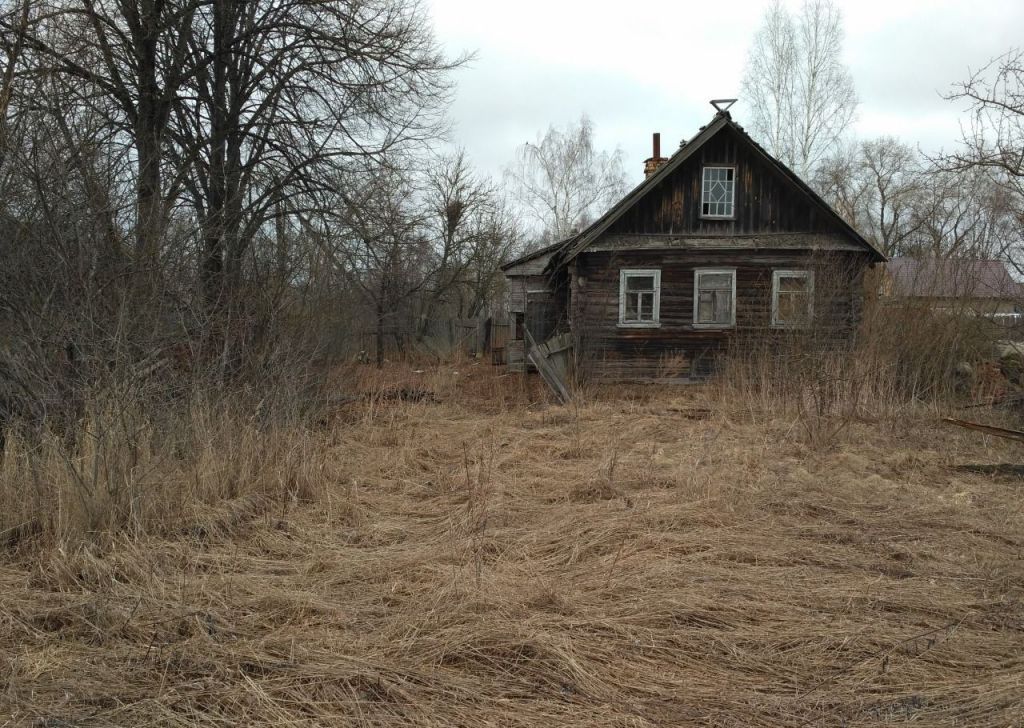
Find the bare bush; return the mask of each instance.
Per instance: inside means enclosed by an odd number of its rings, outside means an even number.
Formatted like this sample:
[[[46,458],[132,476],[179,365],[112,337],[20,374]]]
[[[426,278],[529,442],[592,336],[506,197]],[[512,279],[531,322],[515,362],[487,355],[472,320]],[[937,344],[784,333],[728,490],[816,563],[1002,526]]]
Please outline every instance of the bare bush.
[[[723,400],[742,403],[748,414],[759,418],[791,418],[803,431],[808,442],[818,447],[832,446],[853,422],[863,419],[895,422],[914,408],[940,406],[965,399],[972,394],[970,378],[964,374],[978,364],[991,359],[1000,329],[972,312],[967,304],[940,310],[910,300],[880,298],[873,295],[866,300],[860,325],[846,337],[837,337],[833,328],[817,320],[803,329],[750,331],[733,340],[721,363],[716,385]],[[829,266],[819,266],[820,290],[828,290]]]

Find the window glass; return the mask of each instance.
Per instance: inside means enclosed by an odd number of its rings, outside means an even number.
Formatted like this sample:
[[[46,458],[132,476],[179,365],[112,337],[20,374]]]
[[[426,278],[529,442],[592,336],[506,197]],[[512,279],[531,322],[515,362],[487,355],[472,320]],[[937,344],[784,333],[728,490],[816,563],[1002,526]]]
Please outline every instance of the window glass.
[[[773,278],[772,323],[776,326],[795,326],[806,325],[812,319],[813,301],[813,274],[808,271],[774,271]]]
[[[699,270],[695,272],[696,286],[694,322],[698,324],[731,326],[734,322],[734,281],[735,273],[731,271],[703,271]]]
[[[658,325],[660,287],[660,270],[621,270],[620,275],[620,297],[619,320],[620,325]]]
[[[653,291],[654,287],[654,280],[653,276],[631,275],[627,277],[627,290],[636,291]]]
[[[734,198],[735,192],[734,167],[705,167],[703,171],[702,200],[702,215],[708,217],[732,217],[734,213]]]

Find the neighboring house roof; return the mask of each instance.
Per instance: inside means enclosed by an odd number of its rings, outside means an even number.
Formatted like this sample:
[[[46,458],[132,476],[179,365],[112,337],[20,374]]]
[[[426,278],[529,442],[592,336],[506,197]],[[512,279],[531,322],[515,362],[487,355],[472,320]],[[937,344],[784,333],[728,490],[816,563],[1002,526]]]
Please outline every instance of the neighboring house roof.
[[[614,206],[578,235],[556,244],[561,248],[548,265],[549,270],[569,262],[584,250],[650,191],[671,174],[718,132],[728,126],[752,145],[754,150],[778,172],[787,179],[836,222],[838,227],[870,253],[876,262],[886,261],[886,257],[851,226],[808,185],[787,167],[772,156],[733,121],[729,113],[724,111],[716,114],[711,123],[704,127],[691,139],[681,146],[679,150],[653,174],[640,183]],[[551,252],[547,248],[542,252]]]
[[[504,271],[514,267],[551,253],[575,239],[579,237],[577,234],[543,247],[539,249],[525,254],[501,265],[500,269]]]
[[[886,270],[891,286],[890,295],[905,297],[951,298],[974,298],[1015,299],[1024,296],[1024,288],[1011,277],[1005,263],[995,260],[975,260],[895,257],[886,264]]]

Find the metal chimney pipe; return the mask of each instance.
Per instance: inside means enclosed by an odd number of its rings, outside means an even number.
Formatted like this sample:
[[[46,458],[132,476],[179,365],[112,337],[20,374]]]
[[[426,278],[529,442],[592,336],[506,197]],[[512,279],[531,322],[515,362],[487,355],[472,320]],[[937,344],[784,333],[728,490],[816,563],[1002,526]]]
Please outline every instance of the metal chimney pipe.
[[[651,158],[645,160],[644,167],[645,178],[655,173],[660,166],[667,160],[661,156],[660,133],[654,132],[652,138],[653,153]]]

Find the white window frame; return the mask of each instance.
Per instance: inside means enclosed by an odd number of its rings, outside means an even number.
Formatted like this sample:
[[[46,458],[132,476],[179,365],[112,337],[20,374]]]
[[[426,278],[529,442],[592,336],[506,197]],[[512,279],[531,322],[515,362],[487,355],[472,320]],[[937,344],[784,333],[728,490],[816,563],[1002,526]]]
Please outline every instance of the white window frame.
[[[736,268],[699,268],[694,270],[693,299],[693,327],[704,329],[722,329],[735,327],[737,302],[736,289]],[[731,317],[729,323],[710,322],[699,322],[699,308],[700,276],[709,274],[726,274],[731,276],[731,302],[730,311]]]
[[[629,328],[655,328],[660,327],[661,269],[620,269],[620,282],[618,326]],[[632,277],[653,277],[654,281],[653,320],[649,321],[625,321],[626,303],[626,287],[627,279]]]
[[[815,288],[814,272],[810,270],[786,269],[778,269],[772,272],[771,324],[772,328],[805,328],[813,321]],[[783,322],[778,319],[778,301],[780,290],[780,282],[783,277],[796,278],[805,278],[808,282],[808,306],[807,317],[804,322]]]
[[[735,219],[736,199],[736,192],[737,186],[736,182],[737,172],[736,166],[723,164],[710,164],[702,167],[701,174],[700,217],[704,219],[709,219],[728,220]],[[730,203],[730,212],[724,215],[708,214],[704,214],[704,205],[707,201],[705,197],[707,181],[706,174],[708,170],[717,170],[719,169],[732,170],[732,199]]]

